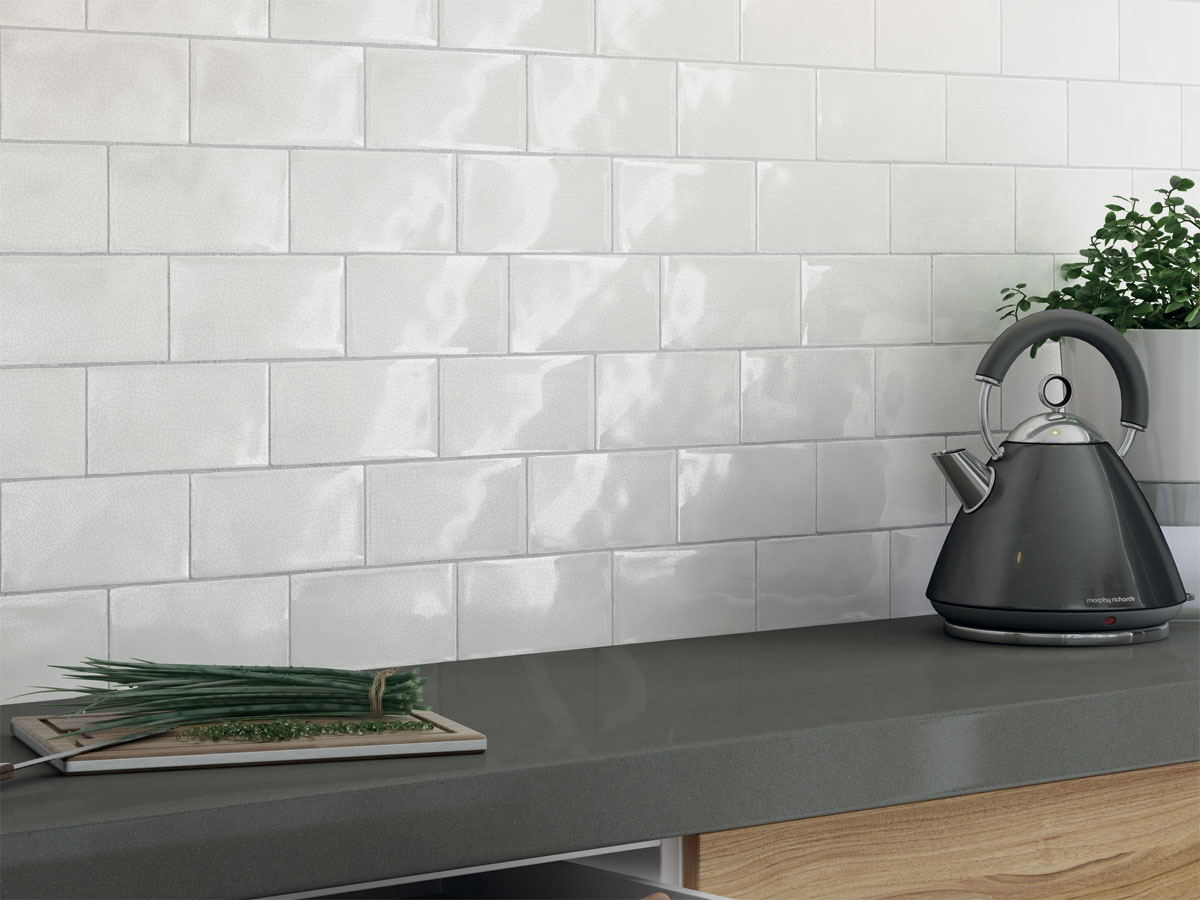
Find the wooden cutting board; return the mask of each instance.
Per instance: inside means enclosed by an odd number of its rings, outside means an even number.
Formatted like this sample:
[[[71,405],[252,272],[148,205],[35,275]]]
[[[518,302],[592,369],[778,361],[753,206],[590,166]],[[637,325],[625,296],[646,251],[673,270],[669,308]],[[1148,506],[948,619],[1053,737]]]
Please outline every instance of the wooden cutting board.
[[[486,749],[486,736],[430,711],[414,711],[411,716],[384,716],[389,720],[421,720],[433,724],[434,730],[354,735],[328,735],[277,742],[258,742],[197,740],[186,735],[191,726],[51,762],[67,775],[183,768],[301,762],[417,755],[480,753]],[[105,717],[101,716],[27,716],[12,719],[12,733],[42,756],[136,732],[137,728],[105,730],[94,736],[61,736]],[[327,718],[306,718],[313,723],[340,721]]]

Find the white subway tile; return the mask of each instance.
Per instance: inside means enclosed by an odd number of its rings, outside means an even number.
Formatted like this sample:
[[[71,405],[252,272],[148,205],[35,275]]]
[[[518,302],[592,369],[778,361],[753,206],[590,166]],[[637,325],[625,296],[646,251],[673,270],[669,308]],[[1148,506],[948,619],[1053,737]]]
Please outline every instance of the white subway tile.
[[[290,617],[291,635],[291,664],[299,666],[350,667],[360,669],[418,665],[455,659],[456,653],[456,607],[453,565],[446,564],[360,571],[336,572],[293,576]]]
[[[809,256],[802,260],[802,293],[805,345],[868,343],[873,344],[926,342],[930,339],[931,273],[930,258],[922,256]]]
[[[1024,282],[1026,294],[1044,296],[1053,288],[1054,265],[1052,256],[966,255],[938,255],[933,257],[933,340],[938,343],[992,341],[1010,321],[1001,321],[997,308],[1005,303],[1001,297],[1002,290]]]
[[[618,251],[647,252],[754,252],[754,206],[755,172],[753,163],[744,161],[668,162],[646,160],[618,160],[613,164],[616,183],[615,239]]]
[[[219,576],[362,565],[364,561],[363,471],[361,467],[324,467],[311,469],[209,473],[192,476],[192,576]]]
[[[276,252],[288,249],[288,162],[285,150],[140,147],[115,146],[110,149],[110,249],[119,252]]]
[[[1172,86],[1071,82],[1069,91],[1070,164],[1074,166],[1090,166],[1177,167],[1180,162],[1180,87]],[[1114,128],[1113,122],[1120,122],[1122,127]]]
[[[0,208],[0,251],[35,252],[76,252],[105,251],[107,247],[107,151],[98,146],[40,144],[0,144],[0,188],[4,196]]]
[[[235,37],[267,37],[268,19],[268,0],[132,0],[88,0],[87,23],[88,30],[211,35]]]
[[[525,98],[525,62],[523,56],[426,50],[367,49],[367,102],[371,111],[367,128],[367,143],[373,147],[396,148],[455,148],[485,150],[524,150],[526,145]]]
[[[786,345],[799,344],[802,338],[799,269],[796,257],[754,256],[672,256],[663,258],[662,345],[669,348],[695,348]]]
[[[337,150],[298,150],[291,153],[292,252],[377,252],[454,250],[455,215],[453,157],[446,155],[369,152]]]
[[[200,360],[287,357],[342,356],[344,345],[342,314],[343,260],[333,256],[237,256],[193,257],[173,257],[170,265],[171,299],[171,358],[177,360]]]
[[[604,448],[730,443],[738,440],[738,355],[734,352],[695,352],[681,353],[612,354],[597,357],[597,398],[598,446]]]
[[[0,136],[7,139],[149,142],[186,142],[188,138],[188,44],[183,39],[40,31],[5,31],[0,37],[0,105],[3,109]]]
[[[758,629],[763,630],[821,625],[889,618],[889,535],[885,532],[857,534],[822,535],[762,541],[758,545]]]
[[[871,348],[842,349],[769,350],[745,352],[742,358],[742,440],[749,442],[761,442],[873,436],[875,411],[874,392],[874,358]]]
[[[814,444],[774,444],[679,451],[679,539],[683,542],[700,542],[745,537],[804,534],[814,532],[816,525],[816,474],[817,452]]]
[[[437,360],[347,360],[282,363],[271,366],[271,462],[275,465],[437,456]]]
[[[933,615],[934,611],[925,595],[932,571],[948,530],[944,525],[926,528],[891,531],[891,618],[897,618],[921,615]]]
[[[532,457],[529,461],[529,551],[533,553],[675,543],[675,454],[670,451],[654,451]]]
[[[642,155],[671,155],[674,151],[675,110],[675,65],[659,61],[537,56],[529,58],[530,150]]]
[[[1130,197],[1139,199],[1139,211],[1148,212],[1148,208],[1153,202],[1163,200],[1163,195],[1156,193],[1160,189],[1168,189],[1170,178],[1175,175],[1191,178],[1194,182],[1200,182],[1200,170],[1192,171],[1182,171],[1178,167],[1160,170],[1136,170],[1132,172],[1132,188]],[[1176,192],[1176,196],[1181,196],[1185,203],[1195,205],[1200,199],[1200,192],[1195,187],[1184,193]],[[1073,258],[1072,261],[1082,261],[1082,258]],[[1126,205],[1124,201],[1112,201]]]
[[[92,474],[254,466],[268,464],[267,395],[267,365],[252,363],[207,365],[110,366],[90,369],[88,380],[88,471]]]
[[[367,561],[372,565],[391,563],[521,554],[526,550],[526,494],[525,461],[518,458],[402,463],[367,467],[368,528]]]
[[[968,431],[978,423],[978,404],[979,384],[974,379],[975,371],[986,347],[970,345],[881,348],[876,351],[876,433],[880,435],[907,434],[925,434]]]
[[[0,370],[0,454],[0,478],[83,475],[85,468],[85,371],[81,368],[17,368]]]
[[[945,481],[929,455],[945,449],[941,436],[818,444],[817,481],[818,528],[822,531],[848,531],[943,523],[945,515]]]
[[[141,361],[164,360],[167,355],[167,261],[159,257],[24,257],[0,257],[0,364]]]
[[[1073,253],[1087,244],[1089,236],[1103,224],[1104,205],[1112,202],[1113,195],[1130,196],[1131,180],[1128,170],[1097,170],[1021,168],[1016,173],[1016,250],[1020,253]]]
[[[738,0],[596,0],[596,36],[597,52],[604,55],[621,55],[699,59],[736,60],[738,55]]]
[[[850,163],[760,162],[758,168],[758,252],[888,252],[889,166]]]
[[[749,61],[802,64],[806,65],[872,68],[875,64],[874,21],[874,0],[742,0],[742,59]]]
[[[0,598],[0,692],[0,700],[9,701],[17,695],[43,686],[61,688],[56,692],[38,694],[39,701],[56,700],[77,695],[78,683],[67,677],[67,673],[50,667],[68,664],[90,657],[108,658],[108,599],[105,590],[94,590],[7,596]]]
[[[1118,0],[1004,0],[1002,38],[1003,73],[1008,74],[1104,79],[1118,78]]]
[[[815,154],[814,72],[807,69],[729,66],[722,64],[683,63],[679,67],[679,153],[687,156],[813,158]]]
[[[355,47],[329,47],[301,44],[276,44],[241,41],[193,41],[192,46],[192,86],[191,140],[195,143],[363,146],[363,50]]]
[[[876,46],[876,66],[886,69],[913,69],[926,71],[977,72],[999,73],[1000,69],[1001,0],[877,0],[875,12]]]
[[[708,635],[755,631],[755,549],[752,541],[663,550],[614,553],[614,643],[628,643],[698,637]]]
[[[1012,252],[1014,239],[1014,210],[1013,169],[1001,167],[940,166],[893,166],[891,187],[892,233],[891,248],[893,252]]]
[[[0,542],[4,550],[0,579],[0,589],[8,593],[53,588],[180,579],[188,577],[188,478],[183,475],[150,475],[114,478],[10,482],[0,487]]]
[[[588,450],[594,446],[593,388],[593,359],[582,356],[533,357],[517,357],[444,359],[441,363],[442,456],[459,456],[498,453]]]
[[[146,659],[158,662],[210,665],[288,665],[288,621],[289,589],[286,577],[193,582],[113,589],[111,593],[111,654],[113,659]]]
[[[590,53],[593,49],[594,16],[592,0],[441,0],[440,43],[444,46],[482,48],[499,48]]]
[[[658,259],[645,256],[532,256],[511,258],[512,351],[517,352],[583,352],[657,349],[658,343]]]
[[[354,256],[347,261],[347,325],[349,354],[357,356],[484,353],[504,353],[507,349],[507,266],[502,256]]]
[[[612,640],[612,577],[610,553],[592,553],[552,557],[467,563],[459,565],[459,659],[468,659],[609,645]]]
[[[84,28],[86,16],[85,5],[86,0],[1,0],[0,5],[0,26],[63,28]]]
[[[468,156],[460,157],[461,232],[459,249],[468,252],[521,252],[526,251],[605,252],[611,249],[611,167],[608,159],[575,157],[506,157]]]
[[[1067,160],[1067,87],[1066,82],[1028,79],[951,76],[947,80],[947,159],[952,162],[975,163],[1007,163],[1041,165],[1065,164]]]
[[[1120,0],[1120,73],[1122,79],[1147,82],[1176,82],[1200,84],[1200,53],[1197,46],[1197,37],[1200,33],[1200,6],[1193,2],[1177,2],[1173,0]]]
[[[438,36],[436,0],[271,0],[271,37],[277,38],[340,42],[398,43],[420,45],[436,45]]]
[[[943,76],[823,70],[818,74],[817,153],[821,159],[842,160],[940,161],[945,159],[946,134],[945,115],[945,80]]]

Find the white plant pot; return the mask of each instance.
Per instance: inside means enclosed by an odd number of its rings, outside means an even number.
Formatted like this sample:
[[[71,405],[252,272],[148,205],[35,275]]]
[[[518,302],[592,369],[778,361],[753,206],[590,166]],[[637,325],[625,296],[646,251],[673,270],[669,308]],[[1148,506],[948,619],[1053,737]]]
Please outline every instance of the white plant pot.
[[[1125,461],[1137,481],[1143,486],[1167,537],[1188,592],[1200,595],[1200,329],[1174,330],[1129,330],[1124,335],[1141,361],[1149,385],[1150,417],[1147,431],[1138,435]],[[1115,447],[1119,445],[1124,429],[1119,423],[1120,394],[1114,372],[1099,351],[1078,340],[1066,338],[1061,341],[1062,371],[1074,388],[1068,410],[1095,425]],[[1185,609],[1185,615],[1200,616],[1200,608],[1194,600]]]
[[[1163,483],[1200,483],[1200,330],[1128,330],[1124,335],[1136,353],[1146,373],[1150,396],[1150,417],[1148,430],[1137,437],[1124,461],[1138,482]],[[1104,357],[1089,345],[1075,339],[1066,338],[1061,341],[1062,368],[1074,391],[1068,410],[1097,426],[1113,446],[1119,445],[1124,429],[1119,423],[1120,395],[1115,375]]]

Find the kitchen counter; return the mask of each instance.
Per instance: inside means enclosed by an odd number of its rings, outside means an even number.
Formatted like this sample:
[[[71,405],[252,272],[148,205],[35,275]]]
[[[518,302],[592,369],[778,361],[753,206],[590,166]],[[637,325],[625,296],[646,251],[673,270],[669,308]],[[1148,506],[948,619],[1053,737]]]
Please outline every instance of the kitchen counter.
[[[7,897],[255,897],[366,882],[408,875],[1200,759],[1200,623],[1175,622],[1168,641],[1115,648],[1034,648],[965,643],[942,636],[939,618],[924,617],[448,663],[422,667],[431,680],[425,695],[439,712],[488,734],[486,754],[65,777],[48,765],[21,771],[0,790],[0,882]],[[34,755],[10,735],[8,718],[46,710],[25,703],[3,707],[2,759],[16,762]]]

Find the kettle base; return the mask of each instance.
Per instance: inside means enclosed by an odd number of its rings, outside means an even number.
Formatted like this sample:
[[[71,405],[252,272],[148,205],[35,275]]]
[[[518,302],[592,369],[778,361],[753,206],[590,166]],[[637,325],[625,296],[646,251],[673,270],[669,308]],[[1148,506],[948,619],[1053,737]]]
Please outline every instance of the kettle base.
[[[947,621],[943,623],[946,635],[965,640],[1002,644],[1034,646],[1111,646],[1149,643],[1166,639],[1169,633],[1169,623],[1138,630],[1071,633],[1063,633],[997,630],[960,625]]]

